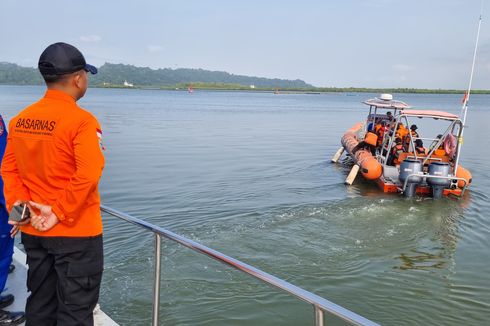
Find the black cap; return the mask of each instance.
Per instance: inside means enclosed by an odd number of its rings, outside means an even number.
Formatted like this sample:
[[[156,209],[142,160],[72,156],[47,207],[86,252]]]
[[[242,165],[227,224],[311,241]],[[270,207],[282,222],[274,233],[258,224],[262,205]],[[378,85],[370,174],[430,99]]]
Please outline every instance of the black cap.
[[[38,68],[43,76],[51,76],[69,74],[84,69],[84,70],[93,74],[97,74],[97,67],[87,64],[83,55],[78,49],[71,45],[62,42],[58,42],[50,45],[44,50],[39,59]]]
[[[411,125],[410,129],[413,130],[417,130],[418,129],[416,125],[414,124],[412,125]]]

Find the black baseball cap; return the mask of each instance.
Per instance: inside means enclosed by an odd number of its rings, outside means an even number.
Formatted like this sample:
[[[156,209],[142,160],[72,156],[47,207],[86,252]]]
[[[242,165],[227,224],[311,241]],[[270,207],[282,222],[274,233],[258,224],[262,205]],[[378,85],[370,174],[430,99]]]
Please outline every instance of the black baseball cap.
[[[97,69],[94,65],[87,64],[84,57],[80,51],[72,45],[63,42],[59,42],[50,45],[44,50],[39,59],[38,68],[43,76],[51,76],[62,75],[72,73],[83,69],[84,70],[93,74],[97,74]]]

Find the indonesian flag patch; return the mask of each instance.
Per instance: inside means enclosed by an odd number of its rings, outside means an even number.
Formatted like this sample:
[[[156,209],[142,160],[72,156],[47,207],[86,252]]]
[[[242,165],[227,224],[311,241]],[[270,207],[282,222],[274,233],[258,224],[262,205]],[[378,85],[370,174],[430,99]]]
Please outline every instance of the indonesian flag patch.
[[[101,151],[105,151],[105,147],[103,146],[102,139],[102,130],[101,130],[97,128],[96,130],[96,134],[99,142],[99,144]]]

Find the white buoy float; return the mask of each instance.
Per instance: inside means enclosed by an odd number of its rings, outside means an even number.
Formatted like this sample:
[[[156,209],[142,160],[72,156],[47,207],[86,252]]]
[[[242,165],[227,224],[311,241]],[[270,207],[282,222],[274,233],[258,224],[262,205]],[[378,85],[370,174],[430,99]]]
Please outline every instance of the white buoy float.
[[[352,168],[345,181],[345,184],[350,185],[353,183],[359,171],[360,167],[359,165],[355,164],[354,164]]]
[[[336,163],[339,159],[343,153],[344,152],[344,148],[342,147],[341,146],[333,157],[331,161],[331,162]]]

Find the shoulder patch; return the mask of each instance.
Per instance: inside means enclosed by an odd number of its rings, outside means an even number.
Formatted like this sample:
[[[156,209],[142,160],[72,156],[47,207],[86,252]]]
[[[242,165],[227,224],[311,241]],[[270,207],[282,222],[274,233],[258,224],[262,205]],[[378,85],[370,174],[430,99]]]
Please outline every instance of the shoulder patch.
[[[96,128],[96,133],[99,143],[99,144],[101,151],[105,151],[105,148],[102,142],[102,130],[98,128]]]

